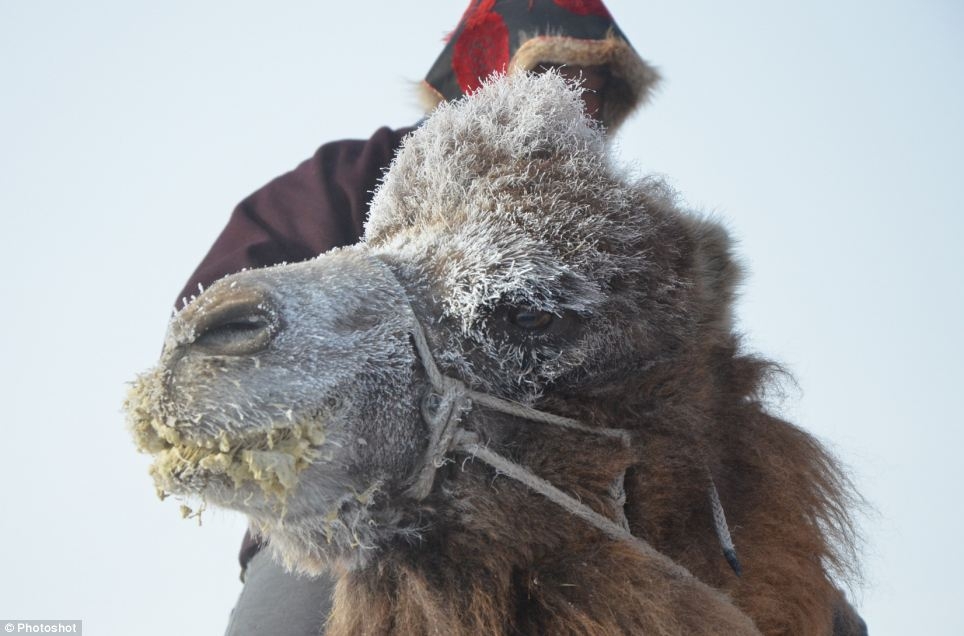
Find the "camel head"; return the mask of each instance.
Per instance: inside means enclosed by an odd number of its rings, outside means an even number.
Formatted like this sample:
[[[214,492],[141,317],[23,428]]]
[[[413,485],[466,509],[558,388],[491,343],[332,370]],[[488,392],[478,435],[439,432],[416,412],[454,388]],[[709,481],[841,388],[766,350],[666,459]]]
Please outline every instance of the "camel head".
[[[654,180],[634,181],[611,163],[601,130],[582,114],[578,88],[549,73],[492,80],[467,100],[443,105],[408,138],[375,196],[363,242],[302,263],[242,272],[218,281],[173,318],[159,364],[136,381],[126,405],[138,447],[155,455],[152,473],[159,489],[245,512],[291,568],[314,572],[331,560],[358,567],[382,546],[426,532],[427,504],[409,493],[425,466],[430,433],[424,414],[437,400],[412,337],[421,328],[438,368],[472,388],[513,402],[566,413],[572,407],[587,425],[614,425],[603,413],[586,415],[575,403],[625,404],[628,380],[685,350],[729,332],[729,304],[737,273],[729,256],[727,237],[718,226],[680,213],[666,188]],[[476,408],[462,415],[462,425],[492,447],[520,447],[507,416]],[[445,509],[452,491],[442,476],[435,479],[431,509]],[[538,444],[552,445],[558,431],[548,429]]]

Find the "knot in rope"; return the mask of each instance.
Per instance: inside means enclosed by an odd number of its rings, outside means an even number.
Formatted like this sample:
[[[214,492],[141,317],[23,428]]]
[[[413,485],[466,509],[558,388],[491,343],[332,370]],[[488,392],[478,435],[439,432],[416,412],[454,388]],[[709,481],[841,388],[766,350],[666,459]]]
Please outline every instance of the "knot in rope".
[[[455,449],[454,441],[456,432],[461,430],[459,424],[464,413],[471,409],[472,404],[467,395],[468,391],[466,385],[461,381],[450,377],[442,376],[435,381],[430,377],[432,390],[423,397],[420,407],[422,417],[429,429],[428,448],[425,461],[412,486],[408,489],[407,494],[418,500],[424,499],[430,493],[434,480],[435,472],[447,462],[446,455]]]

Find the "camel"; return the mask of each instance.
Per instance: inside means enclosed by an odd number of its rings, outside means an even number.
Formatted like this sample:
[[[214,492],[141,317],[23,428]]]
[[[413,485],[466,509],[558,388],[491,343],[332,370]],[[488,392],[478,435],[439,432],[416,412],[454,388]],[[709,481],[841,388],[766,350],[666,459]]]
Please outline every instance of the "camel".
[[[634,177],[615,163],[599,126],[583,115],[578,88],[551,73],[493,78],[469,98],[441,106],[404,144],[374,197],[363,241],[309,261],[243,272],[219,280],[172,318],[160,362],[135,381],[125,407],[138,448],[154,455],[152,473],[159,492],[198,497],[208,504],[242,511],[268,540],[273,556],[293,571],[338,576],[327,634],[860,634],[866,629],[839,589],[855,571],[854,492],[836,460],[811,434],[766,412],[763,395],[779,367],[743,351],[730,314],[741,271],[721,225],[684,209],[660,179]]]

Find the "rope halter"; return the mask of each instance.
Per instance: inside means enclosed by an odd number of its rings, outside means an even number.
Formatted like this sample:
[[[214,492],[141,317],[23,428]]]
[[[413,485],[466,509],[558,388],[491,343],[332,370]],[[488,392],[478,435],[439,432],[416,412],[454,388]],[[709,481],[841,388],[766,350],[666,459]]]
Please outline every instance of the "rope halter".
[[[452,453],[465,453],[490,465],[499,473],[516,480],[603,532],[608,537],[629,544],[644,556],[657,559],[671,571],[686,578],[693,577],[688,570],[656,550],[647,542],[631,533],[623,508],[625,497],[623,486],[624,475],[620,475],[609,491],[615,504],[616,521],[601,514],[522,466],[484,446],[476,434],[459,426],[462,418],[475,404],[512,416],[591,434],[613,438],[628,447],[632,441],[629,430],[587,426],[576,420],[532,408],[469,388],[462,380],[445,375],[438,369],[423,328],[409,300],[408,304],[411,317],[411,333],[417,354],[433,390],[421,402],[421,414],[429,430],[429,441],[422,466],[405,494],[420,502],[431,492],[437,470],[446,463],[446,456]],[[737,575],[742,573],[716,486],[707,467],[709,497],[716,533],[726,559]],[[372,260],[401,291],[403,297],[408,299],[408,294],[389,266],[372,255]]]

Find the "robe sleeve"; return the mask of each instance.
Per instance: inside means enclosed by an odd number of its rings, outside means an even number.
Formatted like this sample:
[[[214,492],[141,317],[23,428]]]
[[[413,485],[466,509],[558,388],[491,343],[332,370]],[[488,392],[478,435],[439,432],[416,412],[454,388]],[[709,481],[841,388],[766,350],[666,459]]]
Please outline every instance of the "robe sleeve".
[[[180,309],[184,300],[198,294],[199,284],[206,287],[221,277],[241,270],[309,259],[334,247],[356,243],[361,236],[373,190],[388,167],[402,139],[412,128],[393,130],[383,126],[369,140],[345,140],[323,144],[314,155],[291,171],[275,179],[242,201],[233,212],[225,227],[184,287],[174,305]]]

